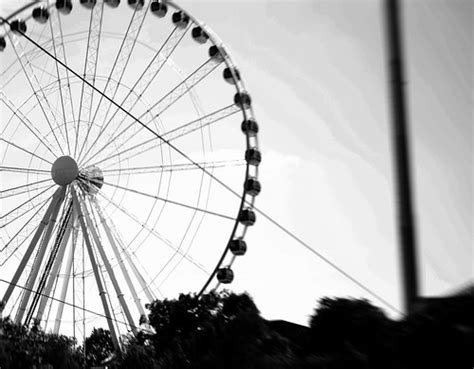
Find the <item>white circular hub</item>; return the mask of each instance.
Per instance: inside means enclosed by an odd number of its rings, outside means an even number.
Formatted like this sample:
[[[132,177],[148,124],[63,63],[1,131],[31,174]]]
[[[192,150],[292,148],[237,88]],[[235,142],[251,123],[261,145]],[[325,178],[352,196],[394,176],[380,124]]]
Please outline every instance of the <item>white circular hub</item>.
[[[63,186],[67,185],[71,183],[75,180],[77,176],[79,171],[78,166],[74,159],[68,156],[62,156],[57,159],[54,163],[51,170],[51,174],[52,178],[56,184]]]

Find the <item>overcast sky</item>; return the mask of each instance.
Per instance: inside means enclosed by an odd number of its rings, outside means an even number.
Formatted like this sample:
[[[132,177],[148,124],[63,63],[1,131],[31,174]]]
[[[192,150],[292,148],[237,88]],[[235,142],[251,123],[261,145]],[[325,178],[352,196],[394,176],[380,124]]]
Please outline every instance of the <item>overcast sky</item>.
[[[400,281],[396,234],[386,59],[382,1],[262,1],[182,2],[187,9],[210,25],[230,47],[255,101],[255,111],[262,128],[261,137],[264,159],[261,167],[263,190],[257,205],[330,259],[397,306],[401,306]],[[444,293],[473,277],[473,160],[472,142],[473,34],[473,3],[469,1],[419,1],[402,1],[412,159],[421,289],[423,296]],[[321,295],[344,295],[365,296],[362,292],[262,218],[250,233],[250,251],[244,262],[238,264],[239,277],[235,284],[236,288],[250,291],[265,315],[303,322]]]
[[[254,102],[254,110],[261,129],[260,141],[263,158],[260,172],[263,189],[255,205],[347,272],[400,309],[402,305],[396,226],[385,45],[382,1],[262,1],[193,1],[178,2],[190,13],[210,26],[226,44],[239,68]],[[414,0],[402,2],[407,78],[406,89],[408,100],[420,278],[422,295],[445,293],[473,278],[473,93],[473,2],[469,0]],[[248,291],[254,298],[264,317],[271,319],[284,319],[304,324],[321,296],[348,296],[372,298],[262,217],[258,217],[256,224],[248,233],[249,252],[235,264],[236,280],[231,286],[235,291]],[[1,0],[0,13],[4,15],[18,5],[17,1]]]

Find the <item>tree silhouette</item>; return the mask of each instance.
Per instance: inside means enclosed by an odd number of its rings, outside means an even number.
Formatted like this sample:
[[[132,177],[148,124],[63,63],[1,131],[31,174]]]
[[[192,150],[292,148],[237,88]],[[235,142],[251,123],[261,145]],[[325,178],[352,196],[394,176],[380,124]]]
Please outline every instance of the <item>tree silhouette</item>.
[[[403,358],[404,367],[408,369],[421,367],[438,368],[449,368],[470,369],[474,367],[474,297],[471,293],[463,296],[457,296],[446,298],[436,298],[424,299],[420,301],[417,308],[401,322],[397,345],[399,356]]]
[[[394,338],[393,333],[396,329],[395,322],[386,317],[383,311],[364,299],[332,298],[322,298],[319,304],[310,320],[310,343],[309,352],[318,355],[346,361],[352,358],[354,362],[349,365],[353,367],[371,367],[376,368],[380,367],[390,368],[394,354]]]
[[[283,321],[265,321],[249,294],[235,294],[225,291],[218,293],[212,292],[199,298],[193,294],[181,294],[178,299],[155,301],[147,306],[150,312],[148,318],[151,329],[141,331],[135,336],[130,335],[123,343],[124,353],[108,365],[115,369],[145,368],[150,369],[314,369],[395,369],[436,368],[471,369],[474,365],[474,313],[474,298],[473,294],[444,298],[422,299],[411,313],[397,321],[389,319],[384,312],[366,300],[342,298],[322,298],[310,319],[310,328]],[[43,332],[37,321],[30,327],[16,325],[7,318],[0,321],[0,368],[5,369],[28,369],[46,364],[52,365],[54,369],[82,369],[84,351],[76,346],[75,339]],[[114,353],[110,332],[96,327],[84,343],[87,367],[100,364]]]
[[[5,369],[24,369],[47,364],[51,365],[55,368],[70,369],[77,369],[82,368],[80,352],[75,346],[76,342],[74,339],[61,335],[46,333],[40,329],[38,322],[34,322],[31,328],[24,326],[15,324],[8,318],[0,320],[0,330],[2,333],[0,336],[0,368]]]
[[[90,336],[85,339],[84,345],[86,357],[86,363],[88,366],[92,366],[101,364],[104,360],[110,357],[113,353],[114,349],[110,332],[108,330],[101,328],[94,328]]]
[[[125,364],[133,354],[141,357],[143,352],[155,352],[157,365],[161,368],[221,368],[238,369],[292,368],[293,358],[289,341],[275,332],[271,331],[251,298],[248,294],[235,294],[224,291],[220,293],[211,292],[199,298],[192,294],[181,294],[178,299],[172,300],[155,301],[146,307],[150,310],[149,323],[155,330],[154,334],[144,335],[142,340],[132,340],[122,361],[121,368],[126,368]]]

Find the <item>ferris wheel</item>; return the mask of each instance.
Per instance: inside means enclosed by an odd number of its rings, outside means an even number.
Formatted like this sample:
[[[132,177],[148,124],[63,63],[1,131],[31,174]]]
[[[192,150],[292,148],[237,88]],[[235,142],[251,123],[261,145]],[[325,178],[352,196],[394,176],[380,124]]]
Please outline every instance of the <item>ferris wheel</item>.
[[[157,298],[174,297],[178,292],[205,291],[233,281],[233,261],[246,252],[245,236],[248,228],[255,223],[254,200],[260,191],[258,172],[261,156],[258,146],[258,125],[254,117],[251,98],[225,46],[210,29],[172,1],[119,0],[31,2],[3,18],[0,42],[0,206],[0,314],[24,325],[36,321],[46,329],[82,338],[94,326],[102,325],[110,330],[115,347],[120,348],[120,334],[141,330],[139,318],[145,316],[144,305]]]

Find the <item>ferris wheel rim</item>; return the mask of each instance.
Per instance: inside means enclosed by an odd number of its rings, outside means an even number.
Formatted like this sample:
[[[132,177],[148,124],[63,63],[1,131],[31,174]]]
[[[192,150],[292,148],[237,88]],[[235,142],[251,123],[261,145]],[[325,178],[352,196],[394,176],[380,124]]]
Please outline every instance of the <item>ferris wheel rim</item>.
[[[235,84],[234,85],[237,93],[243,93],[247,91],[241,77],[237,78],[235,71],[236,66],[226,49],[224,45],[216,35],[206,25],[190,15],[172,1],[167,1],[166,4],[170,5],[176,9],[185,12],[190,18],[195,25],[202,27],[208,35],[212,44],[223,49],[223,63],[230,68]],[[253,206],[255,199],[255,195],[249,196],[245,190],[242,190],[241,200],[237,215],[232,218],[234,221],[234,226],[228,241],[225,247],[222,255],[208,281],[199,293],[200,296],[207,287],[215,275],[218,268],[223,265],[224,259],[229,251],[230,241],[236,238],[236,232],[239,225],[239,217],[245,205]],[[243,114],[244,120],[253,119],[254,115],[252,105],[245,107],[241,107],[240,110]],[[258,147],[258,136],[253,137],[251,142],[248,134],[246,134],[246,146],[248,151],[252,147]],[[245,182],[251,177],[250,170],[250,164],[247,160],[244,181]],[[244,237],[249,225],[242,225],[241,239]],[[38,0],[21,9],[23,11],[41,2]],[[230,268],[236,258],[235,254],[225,266]],[[255,166],[252,177],[258,177],[258,166]],[[7,20],[22,12],[15,12],[4,20]],[[202,176],[204,177],[205,172],[201,172]],[[30,156],[30,162],[34,159]],[[218,284],[215,288],[219,286]]]

